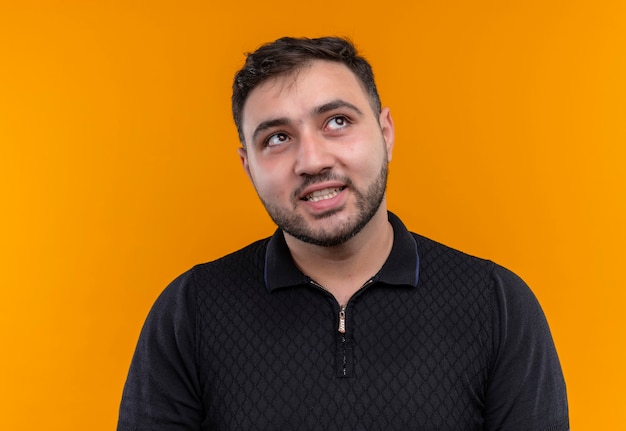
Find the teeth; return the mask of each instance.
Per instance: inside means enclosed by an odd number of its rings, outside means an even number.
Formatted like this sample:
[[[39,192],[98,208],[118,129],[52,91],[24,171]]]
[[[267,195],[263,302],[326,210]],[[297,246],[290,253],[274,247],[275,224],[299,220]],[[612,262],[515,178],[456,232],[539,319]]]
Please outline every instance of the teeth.
[[[326,188],[328,189],[323,189],[312,193],[305,198],[307,200],[313,202],[321,201],[322,200],[329,199],[337,195],[343,188]]]

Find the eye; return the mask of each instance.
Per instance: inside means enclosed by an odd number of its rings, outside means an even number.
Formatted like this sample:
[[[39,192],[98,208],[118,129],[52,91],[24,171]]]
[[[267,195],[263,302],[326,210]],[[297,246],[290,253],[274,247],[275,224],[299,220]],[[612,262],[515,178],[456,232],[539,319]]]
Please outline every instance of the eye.
[[[265,146],[268,147],[272,147],[280,145],[288,141],[289,139],[288,135],[284,133],[280,132],[270,135],[264,142]]]
[[[345,116],[341,115],[337,115],[329,119],[326,125],[327,129],[331,130],[331,131],[335,130],[339,130],[345,127],[350,124],[350,120]]]

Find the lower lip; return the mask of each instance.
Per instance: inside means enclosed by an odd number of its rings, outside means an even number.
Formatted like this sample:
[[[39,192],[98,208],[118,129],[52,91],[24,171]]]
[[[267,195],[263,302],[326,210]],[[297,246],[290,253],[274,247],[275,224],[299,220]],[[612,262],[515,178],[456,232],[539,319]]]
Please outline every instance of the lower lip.
[[[315,202],[309,201],[303,201],[306,205],[309,208],[315,212],[324,212],[329,210],[336,209],[344,203],[346,189],[345,188],[332,198],[320,200]]]

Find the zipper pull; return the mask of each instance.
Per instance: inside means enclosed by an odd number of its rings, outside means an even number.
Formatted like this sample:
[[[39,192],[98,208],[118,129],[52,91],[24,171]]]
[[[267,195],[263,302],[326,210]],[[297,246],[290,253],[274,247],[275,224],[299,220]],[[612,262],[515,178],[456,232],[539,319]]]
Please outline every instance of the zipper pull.
[[[346,307],[345,305],[341,305],[339,315],[339,323],[338,332],[344,334],[346,331],[346,314],[345,309],[346,311]]]

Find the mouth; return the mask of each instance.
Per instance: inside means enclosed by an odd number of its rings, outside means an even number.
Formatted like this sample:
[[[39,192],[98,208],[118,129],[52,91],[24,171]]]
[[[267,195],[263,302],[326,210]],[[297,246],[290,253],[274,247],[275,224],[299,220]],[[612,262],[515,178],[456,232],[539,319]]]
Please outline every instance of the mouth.
[[[324,200],[330,199],[336,196],[345,189],[345,186],[341,187],[327,188],[315,191],[303,197],[302,200],[312,202],[316,202]]]

